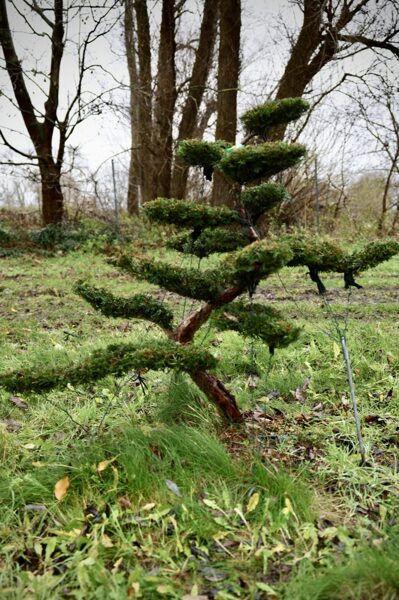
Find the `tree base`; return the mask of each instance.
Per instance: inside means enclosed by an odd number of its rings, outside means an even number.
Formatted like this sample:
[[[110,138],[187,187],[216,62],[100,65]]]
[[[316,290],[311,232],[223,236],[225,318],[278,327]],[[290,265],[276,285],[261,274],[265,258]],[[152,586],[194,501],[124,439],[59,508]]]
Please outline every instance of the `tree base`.
[[[198,387],[203,391],[210,401],[216,405],[220,413],[228,420],[235,423],[242,423],[244,419],[237,405],[235,398],[216,377],[205,371],[199,371],[189,374]]]

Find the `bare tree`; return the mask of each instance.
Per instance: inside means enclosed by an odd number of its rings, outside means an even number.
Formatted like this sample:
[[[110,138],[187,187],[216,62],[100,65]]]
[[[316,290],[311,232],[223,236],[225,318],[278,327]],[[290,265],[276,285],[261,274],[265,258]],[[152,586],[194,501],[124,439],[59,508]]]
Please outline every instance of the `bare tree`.
[[[199,124],[200,109],[212,63],[215,42],[218,0],[205,0],[199,32],[195,34],[196,39],[187,42],[184,48],[179,48],[176,40],[179,27],[179,20],[185,5],[185,1],[166,0],[162,2],[156,73],[152,78],[152,64],[154,51],[151,45],[151,28],[147,0],[124,0],[124,13],[125,39],[130,85],[130,112],[132,139],[131,145],[132,153],[129,180],[130,184],[128,198],[129,213],[137,212],[139,204],[160,196],[170,196],[183,197],[187,180],[187,168],[178,160],[174,160],[174,142],[193,136]],[[190,68],[190,73],[177,83],[179,63],[178,50],[194,55]],[[174,128],[178,131],[176,141],[173,136]]]
[[[303,21],[296,39],[292,39],[292,47],[282,76],[278,84],[275,96],[277,99],[289,97],[302,96],[316,75],[328,64],[335,60],[341,60],[368,49],[387,57],[399,58],[399,0],[393,0],[305,0],[295,0],[295,4],[300,7],[303,14]],[[275,137],[284,137],[285,127],[281,127]]]
[[[207,81],[211,68],[216,37],[217,21],[216,17],[219,1],[217,0],[205,0],[199,38],[198,46],[195,53],[195,58],[190,79],[186,99],[182,111],[178,134],[177,141],[187,139],[194,136],[201,124],[198,119],[199,115],[199,110],[203,97]],[[172,196],[178,198],[184,197],[187,182],[188,170],[184,163],[176,157],[172,175]]]
[[[118,0],[111,0],[91,6],[90,2],[83,5],[72,1],[65,7],[63,0],[54,0],[42,7],[36,0],[23,0],[23,2],[0,0],[0,42],[3,52],[5,66],[14,94],[8,98],[19,110],[33,147],[32,152],[22,150],[11,143],[2,130],[0,136],[3,144],[26,161],[31,161],[38,167],[40,174],[42,202],[42,217],[44,224],[59,223],[63,217],[64,202],[61,181],[66,145],[78,125],[90,114],[98,110],[104,93],[92,93],[86,98],[84,94],[84,80],[97,66],[89,62],[89,48],[101,37],[107,34],[114,25],[113,10]],[[76,86],[64,109],[60,110],[61,67],[66,46],[68,42],[67,33],[68,26],[73,19],[90,19],[91,27],[82,42],[78,44],[77,54],[78,62],[78,74]],[[39,39],[48,38],[50,47],[50,65],[48,71],[43,64],[32,70],[25,69],[23,63],[18,55],[14,41],[13,26],[9,22],[8,8],[12,9],[25,23],[30,32]],[[39,87],[40,93],[44,98],[43,107],[35,105],[28,85],[33,83]],[[35,76],[43,77],[47,84],[46,90],[37,83]],[[35,59],[40,62],[38,51]],[[35,45],[31,46],[35,54]]]
[[[383,233],[386,228],[387,217],[394,212],[392,227],[394,230],[399,219],[399,205],[396,198],[390,199],[391,193],[399,181],[399,106],[397,82],[394,73],[387,69],[382,73],[371,74],[367,79],[361,78],[346,92],[353,104],[352,112],[356,115],[357,127],[360,131],[363,139],[369,137],[370,143],[366,144],[368,157],[372,154],[378,155],[381,161],[381,167],[384,173],[384,182],[380,202],[380,214],[377,227],[378,233]],[[364,140],[360,151],[364,155]]]
[[[220,32],[218,66],[218,76],[217,117],[215,138],[235,143],[237,127],[237,97],[239,81],[240,57],[241,13],[241,0],[224,0],[220,6]],[[221,174],[215,172],[212,199],[212,205],[232,205],[234,201],[234,193],[233,186],[227,182]]]

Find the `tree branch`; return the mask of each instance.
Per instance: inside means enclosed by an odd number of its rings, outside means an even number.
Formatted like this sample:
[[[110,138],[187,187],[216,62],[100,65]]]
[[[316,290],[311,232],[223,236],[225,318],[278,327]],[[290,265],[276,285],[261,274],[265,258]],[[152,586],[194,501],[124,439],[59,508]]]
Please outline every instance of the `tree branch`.
[[[6,64],[6,68],[9,75],[18,105],[25,124],[35,146],[40,142],[41,127],[34,114],[34,108],[28,91],[25,82],[22,67],[14,46],[7,14],[6,0],[0,0],[0,41],[3,51]]]
[[[378,48],[387,50],[393,53],[399,60],[399,46],[384,40],[382,41],[372,39],[362,35],[337,34],[337,39],[349,42],[353,44],[359,43],[369,48]]]
[[[31,153],[26,153],[22,151],[21,151],[8,142],[8,141],[5,137],[2,131],[0,129],[0,136],[3,141],[4,145],[11,149],[14,152],[24,157],[32,160],[36,159],[37,161],[38,157]]]
[[[63,38],[64,36],[63,11],[63,0],[54,0],[54,23],[51,41],[51,55],[50,78],[49,88],[47,100],[45,103],[45,125],[47,132],[47,140],[51,140],[56,121],[59,98],[59,89],[60,69],[64,46]]]

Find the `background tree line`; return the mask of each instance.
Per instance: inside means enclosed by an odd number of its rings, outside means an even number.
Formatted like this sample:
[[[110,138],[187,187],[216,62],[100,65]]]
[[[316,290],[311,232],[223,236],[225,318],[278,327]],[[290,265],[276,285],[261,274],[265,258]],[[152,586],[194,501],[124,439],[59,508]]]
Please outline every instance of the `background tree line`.
[[[240,0],[204,0],[197,5],[189,0],[163,0],[161,4],[148,0],[105,1],[96,4],[71,1],[0,0],[0,41],[2,49],[2,66],[9,80],[4,94],[18,109],[30,141],[30,150],[25,145],[17,146],[5,129],[0,130],[1,143],[8,154],[3,153],[2,164],[22,167],[31,162],[38,167],[43,223],[56,223],[62,220],[64,208],[63,183],[67,169],[66,150],[72,157],[71,136],[88,116],[102,112],[105,119],[112,106],[111,90],[121,87],[113,73],[107,73],[107,86],[95,91],[94,78],[104,69],[96,60],[96,44],[103,40],[114,40],[118,31],[123,31],[129,90],[128,108],[131,136],[127,194],[128,213],[135,214],[145,202],[159,196],[183,198],[187,193],[188,171],[175,155],[176,143],[181,139],[207,136],[233,143],[237,141],[238,92],[246,87],[242,58],[242,8]],[[273,138],[313,136],[323,118],[331,95],[340,91],[346,102],[335,106],[338,126],[344,123],[351,140],[363,139],[366,134],[375,141],[370,150],[381,155],[385,180],[381,201],[380,227],[390,210],[397,208],[392,190],[396,184],[398,147],[395,75],[399,53],[399,4],[396,0],[296,0],[289,5],[301,15],[300,25],[294,28],[284,21],[279,24],[279,38],[285,42],[275,48],[284,56],[279,75],[263,86],[263,99],[305,96],[311,101],[313,111],[295,130],[281,127]],[[33,40],[44,36],[50,50],[49,61],[31,46],[37,66],[28,68],[26,58],[19,55],[15,41],[16,14],[29,30]],[[228,184],[220,174],[214,174],[210,199],[213,204],[231,204]],[[67,51],[76,61],[74,94],[64,92],[65,74],[62,69]],[[322,153],[323,130],[315,139],[314,151]],[[312,180],[308,165],[307,183],[308,189]],[[353,58],[366,54],[368,61]],[[329,153],[328,143],[324,141],[324,152]],[[293,181],[302,175],[289,175]],[[252,8],[256,13],[257,4],[254,0]]]

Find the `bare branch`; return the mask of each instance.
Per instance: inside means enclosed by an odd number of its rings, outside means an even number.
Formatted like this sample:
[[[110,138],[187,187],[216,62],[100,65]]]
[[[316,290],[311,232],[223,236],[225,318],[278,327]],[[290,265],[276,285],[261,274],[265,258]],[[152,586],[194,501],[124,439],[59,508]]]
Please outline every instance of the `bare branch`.
[[[381,41],[369,38],[365,36],[359,35],[337,34],[337,39],[344,41],[350,42],[352,44],[361,44],[369,48],[377,48],[387,50],[394,54],[399,59],[399,46],[384,40]],[[399,33],[398,31],[394,33]]]

